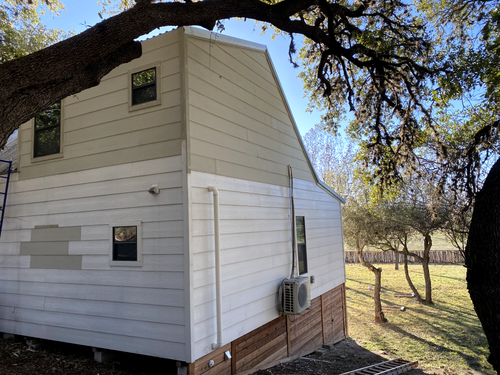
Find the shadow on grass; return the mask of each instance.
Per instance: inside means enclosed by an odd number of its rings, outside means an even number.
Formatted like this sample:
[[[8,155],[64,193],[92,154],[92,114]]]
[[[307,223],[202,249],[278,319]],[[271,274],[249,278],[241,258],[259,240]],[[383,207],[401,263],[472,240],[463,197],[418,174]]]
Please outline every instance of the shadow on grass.
[[[476,320],[478,319],[476,314],[473,312],[460,311],[463,307],[463,305],[459,304],[454,304],[446,300],[443,301],[439,299],[435,299],[435,306],[442,310],[447,312],[452,315],[456,315],[458,310],[461,315],[466,315],[470,316],[471,319]],[[448,308],[443,306],[444,304],[448,306],[450,307]]]
[[[351,282],[356,283],[367,285],[367,289],[372,291],[372,289],[368,289],[370,287],[374,288],[374,283],[360,281],[347,278],[346,280]],[[383,285],[381,285],[381,291],[384,292],[384,291],[391,292],[395,292],[393,293],[400,292],[392,288],[389,288]],[[348,287],[346,287],[346,289],[352,291],[356,291],[355,289]]]
[[[452,353],[457,356],[461,357],[473,368],[477,370],[481,370],[481,366],[478,361],[478,358],[464,353],[460,350],[452,349],[447,347],[428,340],[422,338],[413,334],[394,324],[387,324],[386,328],[391,330],[400,335],[405,336],[414,341],[424,344],[437,352],[444,353]],[[448,339],[451,341],[456,341],[449,338],[449,334],[446,330],[442,330],[444,335],[448,335]],[[440,364],[436,364],[436,368],[437,366]]]
[[[453,373],[473,373],[471,368],[485,374],[494,372],[487,362],[488,344],[467,292],[465,281],[465,268],[458,266],[431,265],[430,269],[433,282],[434,305],[419,304],[413,299],[401,299],[394,297],[390,290],[404,291],[407,285],[404,279],[404,272],[388,270],[387,277],[382,279],[382,283],[391,287],[383,289],[381,297],[383,306],[388,305],[405,306],[407,311],[387,310],[385,315],[389,322],[387,326],[374,324],[371,319],[373,315],[373,295],[367,287],[373,279],[358,267],[347,267],[349,291],[347,295],[350,328],[350,333],[361,340],[360,344],[371,350],[383,350],[394,356],[400,356],[421,361],[422,365],[440,373],[443,365]],[[423,273],[420,266],[411,268],[410,272],[417,288],[422,291],[424,286]]]
[[[435,311],[439,311],[447,314],[450,318],[454,320],[454,324],[458,324],[467,327],[471,326],[469,324],[477,323],[478,319],[476,314],[460,310],[461,306],[457,305],[453,305],[448,302],[441,302],[435,301],[434,305],[421,305],[422,307],[421,313],[422,312],[425,314],[429,314]],[[455,306],[455,308],[444,307],[446,305],[450,306]]]
[[[373,286],[373,283],[367,282],[362,281],[349,278],[346,278],[346,280],[354,283],[363,284],[371,286]]]
[[[353,293],[369,298],[373,298],[373,291],[368,289],[366,290],[368,291],[362,291],[354,289],[347,287],[346,286],[346,291],[350,292],[348,293]]]
[[[431,277],[432,278],[438,277],[439,278],[445,278],[455,280],[461,282],[466,281],[462,278],[454,277],[443,275],[436,274],[432,274]],[[415,270],[413,270],[412,273],[423,275],[423,271]],[[448,265],[442,264],[438,264],[441,266],[446,266]],[[450,265],[452,265],[451,263]],[[454,266],[456,266],[455,264]]]
[[[401,288],[396,289],[388,287],[384,283],[384,281],[382,281],[381,290],[382,292],[386,291],[389,292],[398,293],[402,292],[406,293],[406,292],[410,293],[411,292],[409,287],[404,286],[405,291],[400,290]],[[375,284],[371,282],[367,282],[346,278],[347,281],[354,283],[362,284],[367,285],[367,288],[371,286],[372,288]],[[355,291],[355,289],[347,287],[345,289]]]
[[[479,338],[483,332],[477,325],[477,317],[472,313],[462,310],[458,305],[454,308],[445,303],[438,303],[431,305],[415,304],[416,300],[393,300],[386,298],[381,298],[382,306],[405,306],[407,310],[403,313],[398,311],[386,311],[386,316],[389,320],[388,328],[397,333],[405,336],[412,340],[427,344],[431,349],[439,353],[452,353],[461,357],[472,367],[481,370],[480,355],[487,357],[488,351]],[[405,330],[405,325],[422,328],[431,339],[427,340]],[[367,311],[353,306],[349,306],[351,313],[358,314],[368,313],[372,314],[373,310]],[[351,294],[372,298],[372,293],[351,289]],[[381,343],[381,338],[373,337],[372,341]],[[397,318],[391,314],[405,314]],[[443,340],[443,344],[439,344],[439,340]],[[475,348],[472,353],[469,348]],[[382,344],[382,347],[389,347]]]
[[[464,311],[450,309],[439,304],[423,307],[419,312],[420,316],[416,315],[412,316],[412,320],[418,321],[422,327],[427,327],[426,330],[433,333],[433,336],[446,338],[447,341],[454,344],[458,348],[462,348],[465,350],[472,348],[479,354],[488,355],[488,350],[485,341],[479,338],[483,333],[481,326],[477,324],[477,318]],[[440,315],[442,318],[436,321],[431,315]]]

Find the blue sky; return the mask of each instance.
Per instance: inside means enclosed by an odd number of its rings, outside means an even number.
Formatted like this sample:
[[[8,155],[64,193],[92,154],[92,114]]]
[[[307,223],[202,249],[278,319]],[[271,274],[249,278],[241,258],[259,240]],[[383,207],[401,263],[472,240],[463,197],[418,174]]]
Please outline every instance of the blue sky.
[[[310,113],[306,112],[308,102],[307,98],[303,98],[303,87],[302,82],[297,76],[301,68],[295,68],[289,63],[288,54],[289,38],[278,36],[272,41],[271,32],[261,35],[261,31],[258,26],[251,20],[245,22],[233,20],[227,20],[225,23],[225,30],[223,34],[248,40],[258,43],[263,44],[267,46],[276,69],[282,86],[296,122],[302,135],[302,136],[311,128],[320,121],[320,112]],[[43,18],[43,22],[50,28],[58,28],[67,31],[73,30],[77,33],[83,31],[86,27],[94,25],[100,21],[98,13],[101,9],[100,5],[93,1],[84,1],[68,0],[64,2],[66,11],[61,13],[58,17],[47,16]],[[299,39],[296,37],[296,43],[298,48]]]

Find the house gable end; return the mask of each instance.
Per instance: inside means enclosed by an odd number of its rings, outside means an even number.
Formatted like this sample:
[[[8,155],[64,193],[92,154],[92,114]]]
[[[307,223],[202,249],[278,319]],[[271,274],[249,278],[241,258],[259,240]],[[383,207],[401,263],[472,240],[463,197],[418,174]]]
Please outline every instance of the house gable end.
[[[292,165],[294,178],[316,183],[341,202],[346,202],[318,179],[309,159],[268,52],[265,46],[247,42],[198,29],[185,27],[187,39],[187,53],[188,112],[190,135],[190,170],[284,186],[288,186],[288,165]]]
[[[283,186],[288,186],[288,164],[293,166],[296,178],[312,180],[307,163],[296,135],[279,88],[276,82],[265,50],[220,42],[216,39],[207,39],[188,37],[188,64],[190,136],[191,134],[191,170]]]

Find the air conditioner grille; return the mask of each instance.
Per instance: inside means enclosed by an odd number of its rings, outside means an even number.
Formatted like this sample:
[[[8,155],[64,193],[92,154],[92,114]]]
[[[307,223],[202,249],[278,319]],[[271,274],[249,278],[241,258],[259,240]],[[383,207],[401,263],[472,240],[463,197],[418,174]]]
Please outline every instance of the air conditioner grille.
[[[295,284],[290,283],[286,283],[285,285],[284,292],[284,311],[293,311],[293,307],[294,305],[293,301],[294,297]]]

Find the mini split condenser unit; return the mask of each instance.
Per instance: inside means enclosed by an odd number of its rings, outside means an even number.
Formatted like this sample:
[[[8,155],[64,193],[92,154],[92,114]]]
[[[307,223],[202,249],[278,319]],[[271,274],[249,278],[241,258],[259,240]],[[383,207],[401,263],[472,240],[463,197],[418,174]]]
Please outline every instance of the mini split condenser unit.
[[[300,314],[304,310],[310,307],[310,279],[307,277],[297,277],[283,280],[280,289],[282,308],[282,313],[286,315],[291,315]]]

